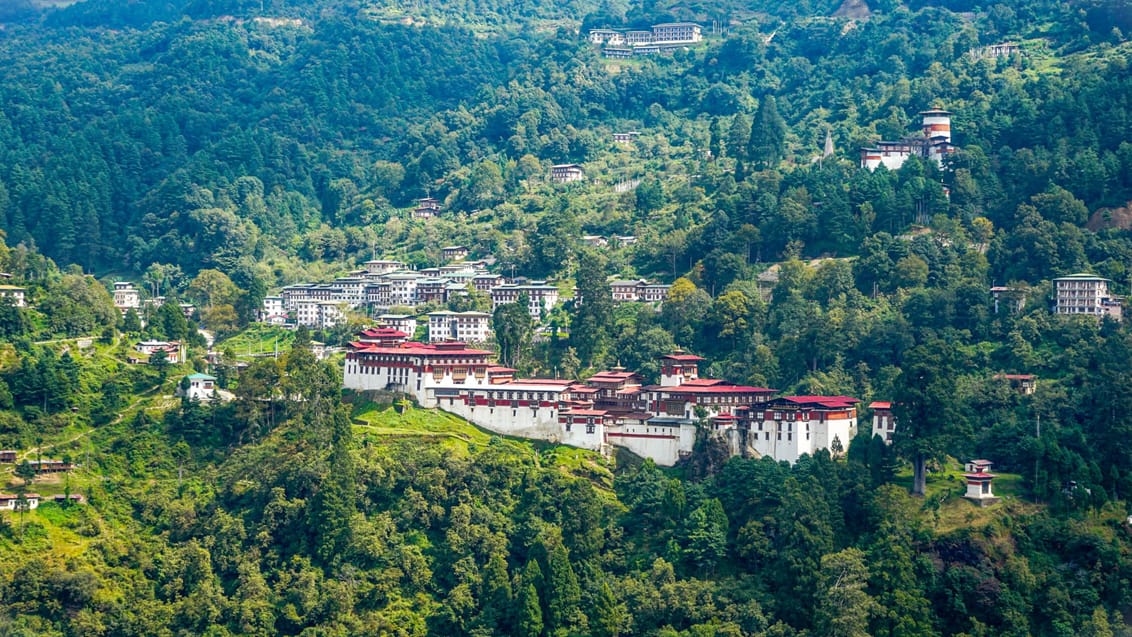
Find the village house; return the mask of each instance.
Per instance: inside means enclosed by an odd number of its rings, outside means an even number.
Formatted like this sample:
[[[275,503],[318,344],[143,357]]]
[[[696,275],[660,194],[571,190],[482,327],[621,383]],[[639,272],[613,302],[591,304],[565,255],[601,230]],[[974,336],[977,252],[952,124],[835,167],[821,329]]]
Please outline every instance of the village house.
[[[636,131],[629,131],[620,133],[615,132],[612,135],[614,143],[620,143],[624,144],[631,143],[641,134]]]
[[[1109,292],[1109,279],[1086,273],[1079,273],[1054,279],[1055,295],[1054,312],[1058,314],[1085,315],[1100,317],[1108,316],[1119,321],[1122,317],[1121,299]]]
[[[0,510],[12,511],[16,511],[19,507],[20,496],[11,494],[0,494]],[[38,508],[41,498],[39,494],[33,493],[28,493],[23,496],[27,504],[27,510],[33,510]]]
[[[178,364],[185,361],[184,345],[178,341],[147,340],[137,343],[133,349],[141,356],[130,356],[128,359],[130,363],[138,364],[149,362],[158,351],[164,352],[166,357],[165,360],[171,364]]]
[[[907,137],[899,141],[878,141],[875,146],[861,150],[861,167],[871,171],[883,165],[890,170],[897,170],[913,155],[933,162],[942,167],[944,158],[958,149],[952,143],[950,118],[952,114],[947,111],[934,109],[920,112],[922,127],[919,135]]]
[[[185,377],[178,385],[176,395],[190,400],[209,401],[216,397],[216,392],[217,388],[216,384],[217,378],[207,374],[199,373],[195,373]]]
[[[426,197],[418,200],[418,206],[412,211],[412,218],[417,219],[428,219],[439,215],[441,208],[440,203],[437,199],[430,197]]]
[[[0,285],[0,297],[10,300],[11,304],[17,307],[27,307],[26,294],[26,288],[9,285]]]
[[[113,284],[113,292],[114,304],[124,316],[130,309],[139,310],[141,306],[140,291],[130,282],[124,282],[120,281]]]
[[[464,312],[438,311],[428,314],[429,320],[428,335],[430,344],[445,341],[458,341],[468,343],[480,343],[487,342],[492,335],[492,315],[488,313],[471,311]]]
[[[0,463],[16,463],[18,454],[17,450],[0,450]]]
[[[463,246],[447,246],[442,248],[442,257],[445,262],[459,261],[464,259],[470,254],[467,248]]]
[[[558,164],[551,167],[551,180],[556,183],[570,183],[584,180],[586,177],[583,168],[577,164]]]
[[[1010,384],[1011,389],[1023,395],[1032,395],[1036,389],[1036,376],[1031,374],[1000,374],[993,375],[993,380],[1005,381]]]
[[[57,459],[45,459],[41,460],[30,460],[29,464],[36,474],[46,474],[63,473],[71,471],[74,467],[72,463]]]
[[[479,273],[474,275],[472,282],[474,288],[477,292],[490,293],[492,289],[506,283],[505,279],[501,275],[489,273]]]
[[[382,275],[391,273],[405,269],[405,264],[399,261],[393,260],[381,260],[375,259],[366,261],[363,265],[367,273],[371,275]]]

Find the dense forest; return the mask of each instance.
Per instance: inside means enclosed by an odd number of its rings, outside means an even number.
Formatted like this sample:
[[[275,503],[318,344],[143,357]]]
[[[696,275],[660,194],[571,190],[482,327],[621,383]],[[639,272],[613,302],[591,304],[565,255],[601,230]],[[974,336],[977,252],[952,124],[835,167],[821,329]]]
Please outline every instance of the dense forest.
[[[683,3],[319,0],[88,0],[71,4],[22,0],[0,6],[0,269],[27,292],[27,307],[0,298],[0,448],[19,450],[3,491],[85,497],[0,515],[0,635],[433,635],[1102,636],[1131,634],[1132,616],[1132,333],[1124,322],[1051,314],[1051,278],[1084,270],[1109,278],[1118,294],[1132,293],[1132,13],[1128,0],[935,1]],[[894,402],[901,424],[892,447],[869,437],[868,417],[842,457],[821,453],[792,465],[726,456],[706,434],[691,461],[670,470],[633,458],[497,438],[435,412],[341,393],[340,360],[317,361],[305,330],[287,337],[282,357],[205,367],[206,335],[234,362],[265,294],[285,284],[340,275],[376,254],[430,267],[452,243],[529,277],[549,278],[585,297],[549,313],[550,338],[537,340],[525,311],[497,313],[497,348],[522,374],[573,376],[620,365],[656,379],[656,357],[681,347],[707,357],[704,374],[801,394],[840,394]],[[897,170],[859,168],[859,148],[914,133],[925,108],[949,109],[957,151],[941,165],[912,158]],[[583,36],[590,27],[635,28],[676,19],[705,24],[704,43],[658,56],[608,60]],[[962,499],[957,460],[993,459],[1004,501],[983,510]],[[607,302],[611,275],[672,282],[662,307]],[[184,374],[209,369],[234,400],[212,406],[172,397]],[[131,344],[142,338],[188,342],[190,362],[129,365]],[[117,312],[107,286],[123,278],[168,301],[146,317]],[[77,465],[68,475],[37,476],[28,462],[52,456]],[[440,218],[414,221],[406,212],[424,195],[443,201]],[[551,164],[582,163],[586,182],[553,184]],[[634,235],[636,244],[590,249],[582,235]],[[1034,395],[1015,392],[999,373],[1036,374]],[[926,495],[909,496],[914,462],[929,466]],[[980,50],[1004,41],[1019,51],[996,58]],[[340,344],[358,324],[313,337]],[[632,145],[614,143],[612,132],[640,131]],[[197,305],[186,318],[174,300]]]

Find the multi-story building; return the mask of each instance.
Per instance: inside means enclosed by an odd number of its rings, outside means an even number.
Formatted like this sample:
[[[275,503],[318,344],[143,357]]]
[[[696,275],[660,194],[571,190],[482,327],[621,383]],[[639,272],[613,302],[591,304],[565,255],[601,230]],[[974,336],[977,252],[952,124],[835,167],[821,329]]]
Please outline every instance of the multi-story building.
[[[410,340],[415,333],[417,328],[417,321],[415,317],[409,315],[399,314],[382,314],[377,317],[377,321],[378,327],[389,328],[401,331],[409,335]]]
[[[332,285],[340,289],[341,293],[337,298],[327,299],[344,303],[351,308],[357,308],[362,306],[365,301],[365,295],[364,291],[367,284],[367,279],[363,277],[339,277],[332,282]]]
[[[139,310],[141,306],[140,291],[130,282],[123,282],[119,281],[114,283],[114,304],[124,316],[130,309]]]
[[[942,166],[944,158],[958,149],[952,145],[950,118],[952,114],[947,111],[934,109],[921,112],[922,126],[920,135],[907,137],[899,141],[879,141],[874,147],[861,149],[861,166],[871,171],[882,165],[891,170],[899,169],[909,157],[916,156]]]
[[[1055,302],[1054,311],[1058,314],[1089,315],[1101,317],[1109,316],[1117,320],[1122,318],[1121,300],[1109,292],[1109,280],[1092,274],[1080,273],[1054,279],[1055,293]]]
[[[880,436],[886,444],[891,444],[895,430],[895,418],[893,414],[892,406],[892,402],[875,401],[867,405],[873,414],[872,431],[873,436]]]
[[[379,260],[376,259],[367,261],[363,264],[368,275],[375,275],[379,276],[405,269],[405,264],[399,261],[393,260]]]
[[[442,248],[442,257],[445,262],[449,262],[458,261],[464,259],[468,256],[469,252],[467,248],[463,246],[447,246]]]
[[[494,366],[488,361],[493,352],[469,348],[465,343],[452,342],[429,344],[407,342],[398,347],[371,346],[354,349],[346,354],[343,382],[345,388],[359,391],[372,390],[389,390],[407,393],[424,407],[432,408],[438,405],[438,390],[444,396],[456,396],[460,390],[486,386],[488,382],[488,368]]]
[[[581,181],[586,178],[583,168],[577,164],[558,164],[551,167],[551,180],[557,183],[567,183]]]
[[[416,219],[428,219],[433,217],[439,215],[441,209],[440,202],[436,199],[429,197],[418,199],[418,205],[412,213],[412,217]]]
[[[651,36],[653,44],[678,43],[682,44],[700,42],[702,39],[702,29],[700,25],[693,23],[680,22],[682,23],[665,23],[652,26]]]
[[[531,315],[535,320],[540,320],[558,303],[559,295],[558,288],[543,281],[533,281],[528,284],[504,284],[492,288],[490,292],[494,309],[506,304],[518,302],[520,296],[525,292],[528,296],[528,308]]]
[[[742,409],[737,426],[746,433],[746,447],[759,456],[767,456],[779,461],[795,462],[804,454],[811,455],[820,449],[828,449],[835,456],[847,450],[850,442],[857,432],[857,399],[845,396],[785,396],[771,400],[765,404]]]
[[[490,293],[492,289],[505,283],[505,279],[501,275],[488,273],[475,274],[472,280],[473,287],[478,292]]]
[[[671,286],[665,284],[651,283],[642,278],[638,280],[615,280],[610,283],[612,297],[615,302],[637,302],[658,303],[664,301]]]
[[[428,331],[429,341],[433,343],[448,341],[456,341],[470,343],[480,343],[487,342],[492,335],[491,314],[473,311],[461,312],[440,311],[429,313],[429,327]]]
[[[263,300],[258,319],[260,322],[275,325],[281,325],[285,323],[287,318],[287,313],[282,296],[266,296]]]
[[[339,302],[308,299],[296,301],[295,308],[296,321],[298,325],[316,329],[327,329],[335,327],[345,321],[344,304]]]

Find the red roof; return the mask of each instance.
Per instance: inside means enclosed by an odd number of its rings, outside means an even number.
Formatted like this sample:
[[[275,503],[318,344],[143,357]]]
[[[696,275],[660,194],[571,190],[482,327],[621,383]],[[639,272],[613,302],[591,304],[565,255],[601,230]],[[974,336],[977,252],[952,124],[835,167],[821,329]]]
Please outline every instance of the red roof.
[[[576,415],[589,416],[604,416],[608,413],[606,410],[584,409],[580,409],[574,410],[572,409],[568,411],[561,412],[561,415],[578,416]]]
[[[1031,374],[996,374],[993,379],[1021,380],[1032,380],[1036,377]]]
[[[867,406],[871,409],[880,409],[884,410],[891,409],[893,403],[889,402],[874,401]]]
[[[513,373],[517,371],[515,368],[512,368],[500,366],[494,366],[486,368],[488,373],[511,372]]]
[[[963,476],[969,480],[975,480],[979,481],[992,479],[997,476],[993,474],[982,472],[981,471],[977,473],[965,473]]]
[[[670,354],[659,357],[663,360],[671,360],[685,362],[693,362],[706,360],[704,358],[690,354]]]
[[[634,372],[625,371],[621,372],[611,371],[604,371],[595,374],[588,379],[589,381],[610,382],[616,381],[629,380],[640,376]]]
[[[685,381],[679,387],[698,387],[711,386],[723,384],[729,384],[728,381],[721,379],[699,378]]]
[[[430,344],[412,341],[402,343],[396,346],[387,347],[365,344],[357,351],[365,353],[400,355],[437,356],[465,355],[470,356],[490,356],[494,352],[467,348],[465,343],[454,342]]]
[[[377,328],[368,328],[363,330],[358,333],[358,337],[364,337],[375,338],[379,337],[394,338],[406,338],[410,336],[409,334],[394,328],[382,327]]]
[[[830,396],[804,395],[802,396],[785,396],[780,399],[793,403],[800,404],[816,405],[829,408],[840,408],[851,407],[860,402],[859,399],[847,396]]]
[[[686,383],[681,386],[661,388],[674,393],[703,394],[753,393],[774,393],[778,391],[774,389],[748,386],[724,384],[725,385],[699,386],[690,386]]]

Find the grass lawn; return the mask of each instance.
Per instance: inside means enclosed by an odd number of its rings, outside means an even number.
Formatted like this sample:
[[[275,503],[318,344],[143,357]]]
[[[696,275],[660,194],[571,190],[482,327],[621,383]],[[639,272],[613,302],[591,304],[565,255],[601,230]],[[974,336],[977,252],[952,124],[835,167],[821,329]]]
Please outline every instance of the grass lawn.
[[[1013,515],[1032,511],[1040,506],[1025,499],[1025,488],[1021,475],[994,471],[993,492],[1000,499],[997,503],[984,507],[962,497],[966,490],[963,465],[949,457],[941,470],[929,472],[924,503],[925,513],[935,511],[935,532],[942,534],[965,527],[983,527],[1007,514]],[[897,473],[893,483],[910,490],[912,485],[912,468],[908,466]]]

